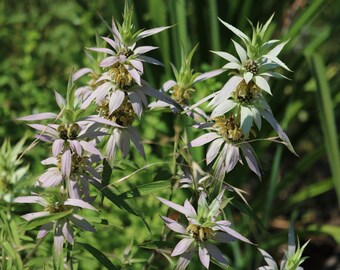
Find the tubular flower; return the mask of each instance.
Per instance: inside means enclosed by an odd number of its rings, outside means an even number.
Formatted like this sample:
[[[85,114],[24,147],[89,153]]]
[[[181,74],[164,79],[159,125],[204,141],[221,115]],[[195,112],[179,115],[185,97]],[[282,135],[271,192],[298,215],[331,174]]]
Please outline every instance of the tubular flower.
[[[183,206],[177,204],[162,198],[157,198],[163,203],[186,216],[188,223],[185,227],[176,221],[164,216],[162,218],[168,228],[178,233],[180,233],[183,238],[176,246],[173,250],[171,256],[180,256],[177,262],[176,269],[181,270],[186,268],[190,262],[196,250],[198,250],[200,261],[208,270],[211,256],[219,263],[223,265],[227,265],[228,261],[223,255],[219,248],[211,241],[216,241],[222,243],[228,243],[236,240],[240,240],[248,243],[252,243],[249,240],[234,230],[230,228],[231,223],[226,220],[217,220],[220,213],[226,204],[223,200],[224,189],[209,205],[207,202],[206,195],[203,191],[201,194],[198,203],[197,212],[188,200],[186,200]]]

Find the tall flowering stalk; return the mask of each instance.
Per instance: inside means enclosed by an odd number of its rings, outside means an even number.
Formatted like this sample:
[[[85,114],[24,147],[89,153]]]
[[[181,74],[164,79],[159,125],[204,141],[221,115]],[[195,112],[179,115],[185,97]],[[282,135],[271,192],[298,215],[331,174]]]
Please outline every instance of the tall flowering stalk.
[[[295,153],[287,135],[280,126],[274,117],[270,108],[265,98],[264,92],[272,95],[270,86],[267,80],[271,77],[280,78],[286,78],[275,70],[279,67],[290,70],[277,56],[283,48],[286,42],[279,43],[279,40],[265,40],[265,33],[272,19],[272,17],[263,25],[258,24],[255,28],[251,23],[253,30],[252,39],[233,26],[221,20],[224,25],[241,39],[245,46],[245,48],[234,40],[233,42],[238,58],[226,52],[218,51],[212,52],[230,62],[223,66],[223,69],[230,71],[231,77],[219,91],[208,96],[190,108],[194,108],[207,100],[211,99],[209,104],[213,109],[209,119],[195,126],[209,132],[192,141],[188,146],[197,147],[211,142],[206,157],[206,161],[208,165],[214,161],[215,174],[219,179],[223,179],[226,173],[230,172],[235,166],[239,162],[243,163],[240,153],[241,152],[249,168],[259,177],[261,177],[261,172],[255,152],[249,143],[257,138],[256,128],[261,131],[263,117],[274,129],[282,141],[293,153]]]
[[[28,221],[37,220],[48,221],[40,227],[40,230],[36,238],[43,238],[49,231],[53,231],[54,237],[54,249],[55,263],[59,264],[63,256],[62,252],[65,239],[70,245],[74,245],[74,230],[70,224],[74,225],[79,229],[94,232],[93,226],[77,213],[82,209],[96,210],[91,204],[95,198],[90,196],[89,183],[94,182],[101,182],[101,166],[98,166],[102,158],[100,151],[94,145],[94,139],[99,136],[104,134],[92,128],[93,122],[82,120],[78,118],[83,115],[83,110],[79,108],[80,102],[75,97],[75,86],[71,75],[67,91],[67,99],[64,99],[59,93],[55,92],[56,100],[58,105],[61,110],[59,114],[51,113],[43,113],[22,117],[17,119],[32,122],[46,120],[53,121],[47,125],[39,124],[28,124],[39,132],[35,136],[37,139],[50,144],[51,148],[52,156],[41,162],[45,165],[52,165],[46,172],[39,176],[36,182],[36,186],[42,188],[41,194],[35,193],[30,196],[24,196],[16,198],[13,202],[20,203],[37,203],[44,207],[44,211],[36,212],[21,216]]]
[[[175,247],[170,256],[180,256],[176,265],[176,269],[183,270],[188,266],[196,250],[198,250],[199,259],[205,268],[209,269],[210,257],[212,257],[220,264],[225,266],[228,265],[228,261],[217,246],[211,241],[216,241],[222,243],[228,243],[236,240],[240,240],[248,243],[252,243],[249,240],[234,230],[230,228],[231,223],[227,220],[218,220],[222,210],[226,205],[227,200],[223,200],[224,190],[208,205],[207,196],[203,191],[200,195],[198,202],[197,211],[187,199],[183,206],[177,204],[162,198],[157,198],[163,203],[184,215],[188,221],[188,224],[184,226],[173,219],[163,216],[162,218],[166,226],[170,229],[180,234],[183,238]]]
[[[16,197],[15,203],[36,203],[44,209],[21,216],[26,220],[40,227],[37,238],[44,238],[49,232],[53,232],[55,264],[59,267],[63,259],[63,249],[65,244],[69,245],[68,252],[77,239],[79,230],[95,232],[95,228],[81,215],[84,209],[98,211],[93,205],[95,198],[91,193],[90,183],[105,194],[110,193],[110,199],[130,212],[136,213],[124,199],[124,195],[130,196],[132,191],[120,196],[106,189],[112,170],[104,158],[111,160],[113,164],[118,148],[125,159],[128,155],[131,141],[141,156],[146,158],[141,138],[135,126],[136,120],[140,119],[145,108],[168,107],[175,113],[182,112],[195,121],[194,127],[208,132],[186,144],[194,148],[210,143],[206,155],[206,165],[213,168],[214,175],[187,156],[190,151],[177,153],[180,135],[175,138],[173,179],[178,180],[171,188],[170,200],[158,197],[160,202],[185,216],[186,220],[173,218],[169,213],[161,217],[167,227],[181,238],[171,251],[171,257],[179,256],[175,269],[185,270],[197,252],[204,269],[209,269],[211,261],[221,267],[228,267],[231,262],[218,246],[235,241],[241,241],[248,244],[252,242],[232,228],[224,210],[230,200],[225,198],[225,190],[241,193],[241,190],[223,182],[225,175],[235,168],[237,163],[246,164],[260,179],[261,171],[255,152],[250,143],[257,139],[257,130],[261,130],[263,118],[274,128],[282,142],[293,152],[293,148],[287,136],[274,117],[265,96],[272,93],[268,78],[285,78],[275,68],[290,69],[277,57],[286,43],[275,40],[265,40],[265,35],[272,17],[263,25],[252,26],[253,33],[251,38],[233,26],[221,20],[224,25],[241,39],[243,45],[233,41],[237,57],[225,52],[212,52],[229,61],[222,68],[201,74],[193,72],[191,64],[197,46],[186,56],[182,49],[182,60],[180,69],[172,66],[175,80],[168,80],[158,92],[143,79],[144,63],[162,65],[159,61],[145,54],[158,48],[151,46],[136,46],[140,40],[168,29],[168,26],[145,30],[136,30],[132,22],[134,8],[129,8],[126,0],[122,25],[112,18],[111,37],[101,37],[105,45],[89,48],[99,54],[97,60],[91,57],[93,66],[82,68],[70,76],[66,99],[55,91],[56,101],[60,109],[59,114],[48,112],[18,118],[30,122],[29,126],[38,131],[35,138],[50,145],[52,155],[40,163],[48,167],[45,172],[36,179],[34,192],[29,196]],[[270,255],[264,250],[259,249],[267,264],[258,270],[301,270],[302,253],[306,245],[296,247],[292,230],[289,239],[289,247],[279,268]],[[220,90],[191,105],[192,96],[195,92],[195,84],[221,74],[228,70],[230,78]],[[190,188],[186,193],[193,192],[182,205],[171,202],[175,187]],[[146,184],[139,190],[137,186],[133,190],[138,196],[150,193],[150,187]],[[212,113],[209,117],[199,106],[209,99]],[[76,88],[75,82],[85,76],[91,77],[86,85]],[[89,116],[88,109],[93,104],[97,114]],[[185,162],[176,164],[178,154],[182,155]],[[156,102],[148,104],[148,96],[156,98]],[[148,268],[153,261],[151,256],[144,269]],[[102,146],[107,148],[104,156],[100,151]],[[48,124],[35,123],[49,120]],[[131,253],[129,248],[124,256]],[[165,240],[169,235],[162,234]]]
[[[137,130],[133,125],[136,119],[140,118],[144,107],[148,106],[147,96],[151,96],[162,100],[165,102],[178,106],[173,100],[152,87],[145,81],[141,78],[144,72],[143,62],[158,65],[162,65],[159,61],[143,54],[158,48],[151,46],[145,46],[137,47],[137,42],[147,37],[163,31],[170,27],[161,27],[148,30],[136,30],[132,22],[133,14],[133,8],[129,8],[126,1],[123,17],[123,23],[121,24],[112,18],[112,27],[109,29],[114,38],[101,37],[111,48],[88,48],[91,50],[107,55],[100,61],[99,65],[104,71],[99,76],[96,81],[92,82],[95,87],[94,91],[88,96],[80,108],[85,109],[95,100],[98,116],[116,124],[115,127],[110,127],[103,130],[109,134],[107,142],[106,153],[112,159],[115,155],[117,148],[121,151],[124,158],[129,154],[130,139],[140,154],[145,158],[144,149],[139,135]],[[90,72],[88,69],[83,72]]]

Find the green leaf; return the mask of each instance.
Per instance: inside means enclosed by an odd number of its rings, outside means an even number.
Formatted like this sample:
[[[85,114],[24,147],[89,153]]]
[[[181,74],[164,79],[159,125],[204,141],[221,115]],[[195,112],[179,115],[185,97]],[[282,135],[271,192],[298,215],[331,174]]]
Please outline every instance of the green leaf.
[[[322,57],[318,54],[314,54],[308,58],[311,64],[313,74],[317,82],[317,102],[319,111],[319,115],[321,124],[328,157],[329,162],[332,173],[332,176],[337,196],[339,208],[340,206],[340,154],[338,140],[338,135],[334,111],[333,110],[333,105],[330,86],[329,86],[326,74],[326,68],[323,62]]]
[[[16,257],[16,253],[12,246],[11,246],[9,242],[6,241],[2,243],[3,246],[7,252],[8,255],[13,259],[17,258]]]
[[[110,165],[106,159],[103,160],[103,165],[102,180],[102,184],[104,187],[108,185],[109,184],[112,173],[112,169]]]
[[[153,249],[151,250],[160,249],[172,249],[173,247],[173,246],[170,242],[156,241],[149,241],[151,242],[146,242],[138,246],[145,249]]]
[[[119,198],[124,199],[129,199],[154,194],[164,190],[169,189],[171,185],[170,181],[166,180],[162,181],[158,181],[145,184],[136,187],[119,195]]]
[[[90,244],[77,242],[77,244],[79,244],[80,245],[95,257],[101,264],[103,266],[110,270],[121,269],[121,268],[116,267],[101,251],[91,245]]]
[[[133,206],[132,206],[130,202],[127,202],[118,195],[116,195],[113,191],[108,188],[110,187],[104,187],[99,183],[93,180],[92,185],[96,188],[108,199],[120,208],[125,210],[134,215],[140,217],[145,225],[151,234],[150,226],[149,228],[149,226],[145,220],[143,214],[140,209],[137,209]]]
[[[30,230],[38,226],[60,219],[69,215],[73,212],[73,209],[67,211],[49,215],[47,216],[37,218],[28,222],[24,227],[25,230]]]

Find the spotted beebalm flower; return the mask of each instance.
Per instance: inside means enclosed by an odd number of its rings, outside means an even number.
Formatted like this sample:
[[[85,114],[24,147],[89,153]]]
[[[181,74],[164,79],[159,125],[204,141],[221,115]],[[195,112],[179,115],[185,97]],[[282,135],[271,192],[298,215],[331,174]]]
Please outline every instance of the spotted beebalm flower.
[[[221,118],[226,114],[232,113],[236,119],[238,119],[241,130],[245,137],[248,137],[255,123],[259,131],[262,125],[262,118],[264,118],[273,128],[277,133],[283,144],[285,144],[291,152],[295,153],[292,145],[288,137],[273,115],[269,106],[263,96],[259,91],[258,87],[252,82],[248,84],[241,82],[233,92],[231,98],[217,105],[212,112],[210,116],[212,120]]]
[[[80,108],[84,109],[90,105],[95,98],[98,106],[106,105],[110,115],[121,106],[126,97],[127,98],[137,116],[140,117],[143,110],[143,106],[147,106],[147,101],[146,96],[152,96],[161,100],[175,104],[170,98],[150,86],[148,83],[141,79],[143,72],[143,62],[154,64],[161,64],[158,60],[142,55],[147,52],[156,49],[157,47],[148,46],[136,47],[136,42],[144,38],[162,31],[170,27],[163,27],[142,31],[141,30],[134,32],[134,27],[132,23],[133,9],[128,8],[126,1],[124,13],[124,21],[122,25],[112,20],[112,28],[110,28],[113,35],[113,39],[102,37],[113,49],[103,48],[89,48],[92,50],[110,55],[102,60],[99,65],[107,70],[94,83],[97,87],[86,100]]]
[[[230,62],[223,66],[224,69],[231,70],[233,75],[218,94],[218,98],[215,100],[215,104],[219,102],[220,98],[228,98],[228,96],[239,83],[243,82],[247,84],[252,81],[259,89],[271,94],[270,87],[265,78],[266,77],[286,78],[286,77],[271,70],[281,67],[289,71],[291,70],[280,60],[277,57],[287,42],[279,43],[279,40],[265,40],[265,34],[269,25],[273,17],[272,15],[269,20],[263,25],[258,24],[256,28],[251,24],[253,29],[252,39],[250,38],[240,30],[229,24],[221,20],[220,20],[224,25],[241,39],[246,48],[242,47],[239,43],[233,41],[239,59],[228,53],[219,51],[212,51],[214,53]]]
[[[36,203],[44,207],[44,211],[37,212],[26,214],[22,216],[25,220],[29,221],[44,217],[56,215],[56,219],[41,226],[41,227],[36,238],[43,238],[49,231],[53,231],[54,235],[54,250],[55,254],[61,254],[63,247],[64,240],[73,245],[74,243],[74,235],[71,223],[80,229],[87,231],[96,232],[93,226],[81,216],[75,213],[81,209],[88,209],[97,211],[94,207],[80,199],[68,198],[65,193],[59,191],[51,192],[45,193],[45,197],[37,195],[18,197],[13,201],[17,203]],[[59,213],[61,217],[57,218]],[[66,215],[62,215],[63,212]]]
[[[192,58],[198,46],[197,44],[191,51],[187,57],[186,57],[182,48],[182,58],[181,67],[178,71],[175,66],[172,65],[172,67],[176,80],[170,80],[164,83],[162,88],[160,90],[161,92],[170,94],[172,99],[182,106],[183,110],[191,117],[197,122],[202,116],[206,118],[206,114],[200,108],[196,107],[189,111],[189,104],[193,94],[195,91],[194,84],[208,79],[216,76],[224,72],[224,69],[215,70],[201,74],[192,72],[191,64]],[[178,113],[179,109],[173,105],[163,101],[158,101],[150,104],[149,107],[152,108],[159,108],[170,107],[174,113]]]
[[[47,125],[37,124],[29,124],[29,126],[39,131],[40,132],[34,136],[38,139],[47,142],[52,143],[52,155],[61,159],[61,170],[64,176],[70,176],[71,161],[73,153],[77,153],[78,156],[82,156],[83,151],[96,155],[101,156],[101,152],[91,143],[86,140],[95,138],[102,133],[92,129],[87,121],[65,121],[63,113],[66,106],[66,102],[61,95],[55,92],[57,102],[62,112],[60,115],[52,113],[40,113],[19,118],[16,120],[32,121],[45,120],[50,119],[53,123]],[[61,122],[60,124],[56,124],[56,122]]]
[[[88,202],[92,201],[93,198],[90,197],[89,187],[89,183],[94,181],[101,182],[101,176],[100,172],[102,168],[99,166],[94,167],[96,163],[97,163],[101,160],[100,156],[87,153],[83,151],[81,157],[75,152],[72,153],[71,158],[70,168],[67,169],[70,170],[69,178],[65,179],[61,170],[61,162],[60,158],[51,157],[46,159],[41,162],[44,165],[52,165],[54,166],[49,168],[39,177],[35,185],[40,187],[47,188],[59,186],[63,181],[67,181],[66,185],[68,189],[68,193],[70,198],[74,198],[79,199],[84,195],[86,201]]]
[[[288,138],[273,116],[270,108],[263,95],[263,91],[271,94],[270,86],[267,81],[268,77],[286,78],[284,76],[272,70],[281,67],[290,70],[277,56],[283,48],[286,42],[280,43],[274,47],[280,40],[272,40],[266,41],[264,38],[265,33],[272,19],[272,17],[263,25],[253,26],[253,35],[252,39],[236,28],[229,24],[221,20],[222,23],[242,40],[246,47],[246,49],[236,42],[233,41],[239,59],[228,53],[219,51],[214,53],[229,61],[223,68],[231,71],[231,77],[226,83],[221,90],[207,97],[207,99],[212,99],[209,105],[214,107],[213,111],[211,115],[212,118],[221,116],[231,111],[239,118],[242,131],[247,137],[254,122],[260,131],[261,127],[262,117],[275,129],[281,139],[293,153],[295,153],[291,144]]]
[[[261,174],[256,155],[253,149],[246,139],[239,125],[233,116],[228,117],[224,116],[214,118],[214,122],[208,122],[193,126],[208,131],[208,133],[202,135],[192,141],[187,145],[190,147],[196,147],[211,143],[206,154],[206,160],[207,166],[215,160],[215,175],[217,179],[224,179],[225,174],[233,170],[237,163],[239,162],[243,164],[240,153],[240,149],[249,168],[261,179]]]
[[[105,53],[110,56],[105,58],[99,63],[100,67],[107,68],[116,68],[125,72],[130,75],[129,78],[133,78],[134,82],[141,86],[141,76],[144,72],[143,67],[143,62],[159,65],[162,65],[158,60],[144,55],[147,52],[157,49],[157,47],[149,46],[136,47],[136,43],[144,38],[161,32],[169,28],[169,26],[156,28],[147,30],[139,30],[135,31],[135,27],[132,22],[133,16],[133,8],[129,8],[126,1],[123,17],[124,20],[122,25],[116,22],[114,18],[112,20],[112,28],[109,28],[113,35],[113,39],[105,37],[101,38],[113,49],[103,48],[90,48],[91,50]],[[119,85],[119,79],[117,79],[117,84]]]
[[[216,241],[222,243],[228,243],[236,240],[240,240],[248,243],[252,243],[249,240],[234,230],[230,228],[231,223],[227,220],[217,220],[220,213],[226,204],[223,200],[224,189],[209,205],[206,199],[206,194],[202,191],[198,203],[197,212],[188,200],[186,200],[183,206],[177,204],[162,198],[157,198],[163,203],[177,211],[185,215],[188,221],[188,225],[184,226],[176,221],[164,216],[162,218],[168,228],[178,233],[180,233],[183,238],[176,246],[172,252],[171,256],[180,256],[177,262],[176,269],[181,270],[185,269],[188,265],[197,249],[201,263],[208,269],[211,255],[219,264],[227,266],[228,262],[226,258],[217,246],[212,241]]]

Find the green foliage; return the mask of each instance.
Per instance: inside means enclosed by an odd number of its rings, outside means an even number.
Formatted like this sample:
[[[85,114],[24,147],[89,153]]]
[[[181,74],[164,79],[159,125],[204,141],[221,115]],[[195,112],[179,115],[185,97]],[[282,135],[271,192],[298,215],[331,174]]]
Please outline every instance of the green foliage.
[[[234,209],[224,214],[236,221],[238,231],[253,238],[267,249],[278,250],[280,245],[285,242],[285,234],[275,225],[282,219],[287,222],[292,214],[296,214],[299,235],[330,235],[339,243],[339,228],[328,225],[330,216],[317,221],[310,217],[323,214],[317,207],[321,201],[327,209],[336,206],[335,187],[339,198],[339,138],[336,126],[339,122],[340,86],[338,58],[340,40],[338,21],[340,12],[335,1],[319,0],[295,6],[285,1],[237,1],[150,0],[146,1],[132,1],[136,12],[129,25],[121,25],[127,29],[133,24],[146,29],[167,25],[175,25],[170,30],[151,39],[152,44],[161,48],[155,55],[162,59],[165,67],[147,67],[146,80],[159,89],[163,82],[172,77],[170,62],[179,68],[181,60],[181,47],[188,53],[194,44],[200,43],[191,62],[193,70],[201,72],[221,67],[221,60],[211,54],[208,50],[233,50],[233,45],[229,41],[232,36],[217,20],[217,16],[249,34],[250,30],[245,19],[263,22],[275,12],[272,23],[267,29],[273,39],[284,35],[286,40],[290,39],[281,57],[294,72],[289,82],[279,81],[270,86],[274,95],[270,102],[274,114],[287,132],[300,159],[265,142],[255,143],[255,149],[263,163],[264,176],[261,183],[240,166],[228,178],[228,183],[252,191],[246,198],[252,204],[247,208],[236,193],[231,190],[228,196],[235,197],[231,203]],[[2,62],[0,68],[0,135],[2,146],[0,154],[1,198],[0,246],[1,252],[1,269],[52,269],[50,248],[53,242],[49,234],[42,242],[35,239],[38,228],[25,235],[21,225],[23,221],[19,216],[27,212],[27,207],[14,206],[9,202],[17,195],[29,192],[26,182],[43,171],[39,161],[46,157],[47,148],[41,145],[35,146],[18,162],[17,158],[22,151],[25,126],[14,121],[17,117],[45,111],[57,111],[53,89],[66,96],[68,77],[71,71],[87,65],[89,61],[84,54],[84,47],[96,46],[96,34],[106,36],[108,32],[97,13],[109,22],[112,16],[120,20],[125,1],[48,1],[18,1],[2,0],[0,4],[0,51]],[[75,246],[73,252],[79,269],[141,269],[150,256],[149,250],[162,251],[156,255],[160,268],[166,269],[172,247],[156,240],[163,227],[158,214],[166,212],[156,200],[155,196],[167,196],[173,180],[169,175],[172,170],[174,132],[173,124],[185,123],[189,141],[198,134],[189,127],[191,123],[175,120],[170,112],[162,114],[153,111],[148,113],[138,126],[146,143],[147,164],[161,164],[135,172],[147,165],[136,153],[132,153],[127,162],[115,165],[112,170],[104,166],[104,182],[91,191],[91,195],[103,194],[101,215],[89,213],[89,217],[96,221],[97,234],[79,233],[83,243]],[[258,259],[255,248],[247,248],[239,244],[232,244],[232,250],[223,247],[223,253],[235,258],[234,269],[255,269],[251,263]],[[198,84],[194,97],[195,101],[219,89],[225,75]],[[178,202],[185,197],[186,191],[181,190],[172,195]],[[47,220],[40,220],[27,224],[25,228],[34,228]],[[197,152],[194,158],[204,167],[203,154]],[[12,148],[6,138],[10,138],[17,145]],[[190,269],[198,269],[199,264],[194,261]],[[270,237],[264,233],[264,227],[271,230]],[[264,126],[265,131],[271,136],[269,126]],[[5,191],[4,182],[12,188]],[[320,221],[320,225],[304,225]],[[129,249],[132,240],[136,244]]]

